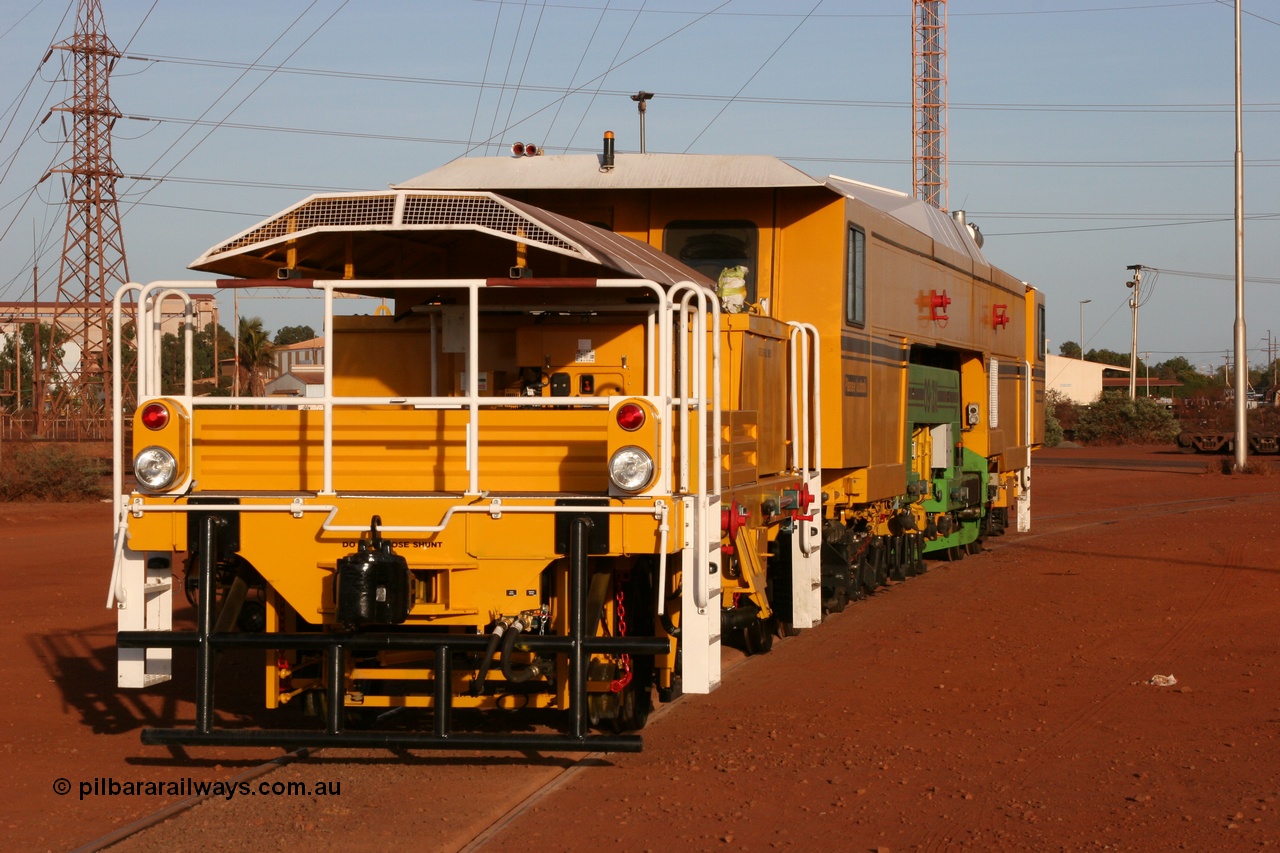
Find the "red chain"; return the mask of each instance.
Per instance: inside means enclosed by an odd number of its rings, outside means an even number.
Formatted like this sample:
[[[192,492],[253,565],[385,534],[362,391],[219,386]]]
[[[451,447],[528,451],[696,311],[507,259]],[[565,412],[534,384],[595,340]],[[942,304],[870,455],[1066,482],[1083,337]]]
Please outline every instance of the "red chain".
[[[623,672],[620,678],[611,681],[610,688],[612,693],[620,693],[631,681],[633,676],[631,659],[629,654],[623,653],[620,657],[619,663]],[[626,629],[624,599],[624,592],[620,588],[615,595],[618,627],[617,636],[626,637]]]

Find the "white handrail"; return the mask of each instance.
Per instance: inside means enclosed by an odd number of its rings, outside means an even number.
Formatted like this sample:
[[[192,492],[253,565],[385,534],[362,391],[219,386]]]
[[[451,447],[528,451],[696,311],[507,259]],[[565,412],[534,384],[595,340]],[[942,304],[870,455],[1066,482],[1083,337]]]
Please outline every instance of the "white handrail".
[[[681,367],[680,411],[681,415],[681,491],[695,497],[694,554],[698,562],[707,560],[711,550],[708,512],[712,500],[718,501],[721,491],[721,407],[719,305],[706,291],[689,282],[681,282],[672,288],[672,296],[681,292],[679,315],[681,319],[680,345]],[[690,394],[698,407],[700,430],[696,440],[697,486],[693,487],[688,473],[689,449],[688,409]],[[693,572],[693,596],[695,605],[701,610],[709,604],[708,574],[700,568]],[[711,362],[713,398],[707,397],[707,315],[711,317]],[[698,309],[693,318],[692,366],[687,353],[689,307],[692,299],[698,300]],[[708,444],[717,448],[712,471],[708,470]],[[714,491],[707,490],[709,478]]]
[[[444,280],[397,279],[372,281],[352,280],[316,280],[310,287],[324,294],[324,397],[295,399],[247,397],[195,398],[188,386],[184,402],[192,407],[224,405],[297,408],[303,405],[320,405],[323,413],[323,465],[321,494],[333,495],[333,408],[360,405],[418,405],[432,407],[467,407],[471,426],[468,431],[466,453],[469,475],[468,493],[479,494],[479,431],[475,427],[481,407],[511,405],[510,401],[479,396],[478,389],[478,363],[479,289],[502,287],[485,280],[468,279]],[[468,394],[461,397],[334,397],[333,392],[333,302],[336,289],[354,289],[375,284],[383,290],[412,290],[427,287],[468,290],[470,341]],[[645,289],[657,296],[658,307],[649,311],[657,317],[659,342],[648,348],[647,357],[657,358],[661,385],[664,390],[657,401],[664,412],[660,452],[668,459],[671,451],[671,418],[666,416],[671,399],[671,302],[667,291],[650,280],[604,279],[595,282],[598,289]],[[172,293],[190,299],[182,290],[220,290],[218,281],[161,281],[141,285],[133,284],[122,287],[116,297],[137,289],[139,306],[139,325],[145,328],[165,297]],[[136,383],[139,398],[160,395],[159,369],[151,370],[148,365],[159,352],[159,341],[154,335],[139,334],[140,355]],[[608,399],[555,398],[521,398],[520,406],[608,406]],[[700,304],[705,305],[706,293],[690,283],[682,284],[697,291]],[[122,491],[123,474],[117,470],[118,493]],[[116,390],[116,408],[124,395]],[[654,373],[652,361],[645,368]]]
[[[790,362],[792,366],[792,417],[793,437],[793,465],[807,486],[816,476],[820,493],[810,497],[816,499],[821,513],[821,386],[820,334],[813,324],[792,321],[790,337]],[[809,526],[801,523],[798,527],[800,549],[806,555],[812,554],[822,546],[810,544]],[[807,506],[797,507],[802,514],[809,514],[811,509]]]

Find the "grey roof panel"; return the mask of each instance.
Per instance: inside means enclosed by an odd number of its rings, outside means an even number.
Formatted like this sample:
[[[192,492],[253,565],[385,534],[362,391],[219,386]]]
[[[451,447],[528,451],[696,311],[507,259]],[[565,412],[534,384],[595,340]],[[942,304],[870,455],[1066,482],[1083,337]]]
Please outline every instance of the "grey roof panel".
[[[751,187],[820,187],[823,183],[774,157],[762,155],[617,154],[613,170],[602,171],[599,155],[558,155],[531,157],[504,157],[462,158],[397,185],[395,189],[607,189],[720,188]]]
[[[898,220],[929,237],[936,243],[968,256],[975,262],[985,266],[989,265],[975,241],[966,228],[958,223],[947,213],[925,202],[904,193],[833,175],[828,178],[826,185],[834,191],[846,197],[859,200]]]

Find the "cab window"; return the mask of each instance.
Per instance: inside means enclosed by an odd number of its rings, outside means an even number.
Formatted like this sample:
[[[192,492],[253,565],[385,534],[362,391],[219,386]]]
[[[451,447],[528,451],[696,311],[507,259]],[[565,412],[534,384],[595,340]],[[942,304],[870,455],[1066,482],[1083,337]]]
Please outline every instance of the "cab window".
[[[718,281],[722,272],[733,267],[745,267],[746,303],[754,303],[757,299],[758,229],[752,222],[743,220],[683,220],[669,223],[664,231],[663,250],[668,255],[701,272],[714,282]]]
[[[848,232],[846,260],[845,307],[845,321],[849,324],[860,326],[865,325],[865,233],[860,229],[850,226]]]

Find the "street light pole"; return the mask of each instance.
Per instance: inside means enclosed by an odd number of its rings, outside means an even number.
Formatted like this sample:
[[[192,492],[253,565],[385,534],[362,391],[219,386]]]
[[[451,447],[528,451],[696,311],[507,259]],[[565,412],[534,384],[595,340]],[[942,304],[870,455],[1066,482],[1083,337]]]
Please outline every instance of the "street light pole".
[[[1091,299],[1079,300],[1080,322],[1080,360],[1084,362],[1084,334],[1083,311],[1083,306],[1086,304],[1091,302]]]
[[[1246,401],[1247,379],[1246,329],[1244,310],[1244,256],[1243,252],[1244,226],[1243,192],[1244,172],[1243,168],[1242,95],[1241,3],[1237,0],[1234,5],[1235,113],[1235,152],[1234,161],[1235,183],[1235,318],[1233,327],[1235,371],[1234,423],[1235,427],[1234,454],[1235,471],[1243,471],[1247,464],[1247,424]]]

